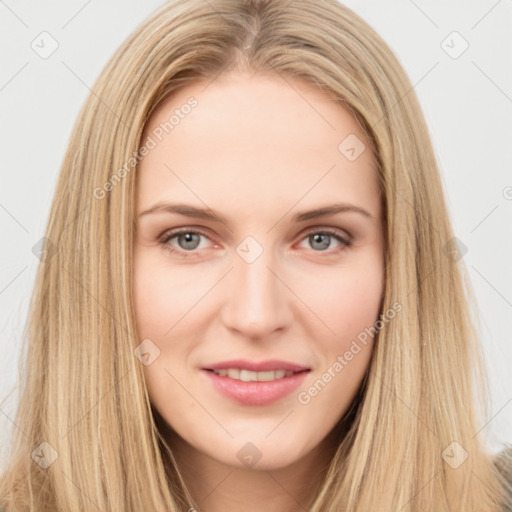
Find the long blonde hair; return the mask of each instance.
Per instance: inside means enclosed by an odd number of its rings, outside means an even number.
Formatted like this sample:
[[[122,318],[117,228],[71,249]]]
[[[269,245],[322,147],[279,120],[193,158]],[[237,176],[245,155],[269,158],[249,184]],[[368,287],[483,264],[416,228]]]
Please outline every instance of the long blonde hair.
[[[376,159],[385,212],[386,250],[386,284],[382,310],[387,310],[398,300],[403,312],[379,331],[364,386],[354,405],[351,420],[328,469],[311,511],[503,511],[505,482],[479,431],[485,422],[489,394],[480,347],[470,314],[470,289],[462,261],[457,255],[436,161],[423,115],[410,81],[390,49],[366,22],[335,0],[175,0],[164,5],[135,30],[108,62],[77,118],[62,165],[46,231],[46,257],[39,266],[26,329],[27,354],[20,367],[23,382],[12,447],[12,459],[0,482],[0,498],[6,511],[185,511],[194,506],[150,403],[140,363],[132,351],[140,342],[137,335],[132,295],[132,256],[136,225],[134,211],[137,168],[144,127],[154,109],[176,91],[201,78],[214,79],[219,73],[242,69],[302,78],[333,95],[353,113],[365,132]],[[38,457],[52,463],[46,468],[35,462]]]

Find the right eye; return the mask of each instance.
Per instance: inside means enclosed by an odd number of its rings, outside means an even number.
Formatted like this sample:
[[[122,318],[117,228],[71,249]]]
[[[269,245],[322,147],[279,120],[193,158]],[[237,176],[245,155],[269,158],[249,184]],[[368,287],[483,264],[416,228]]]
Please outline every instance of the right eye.
[[[194,251],[198,250],[198,246],[200,243],[201,237],[208,238],[207,235],[195,229],[185,228],[179,228],[168,231],[160,238],[160,242],[166,250],[181,257],[195,256]],[[178,247],[170,243],[175,238],[177,239]]]

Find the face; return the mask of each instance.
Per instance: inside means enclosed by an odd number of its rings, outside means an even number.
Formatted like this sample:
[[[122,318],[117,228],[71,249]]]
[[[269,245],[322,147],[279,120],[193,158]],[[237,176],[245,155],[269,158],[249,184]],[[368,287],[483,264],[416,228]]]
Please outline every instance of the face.
[[[145,356],[144,374],[152,405],[190,450],[232,466],[247,465],[247,456],[260,457],[257,467],[270,469],[287,466],[308,454],[324,440],[349,408],[367,370],[372,350],[372,338],[361,334],[378,319],[384,286],[384,248],[380,198],[375,162],[364,135],[354,117],[332,97],[305,82],[273,76],[232,73],[209,82],[198,82],[176,93],[151,115],[143,139],[149,149],[137,172],[137,234],[134,265],[134,296],[138,332]],[[317,211],[334,205],[343,206],[334,213]],[[215,374],[212,367],[226,369]]]

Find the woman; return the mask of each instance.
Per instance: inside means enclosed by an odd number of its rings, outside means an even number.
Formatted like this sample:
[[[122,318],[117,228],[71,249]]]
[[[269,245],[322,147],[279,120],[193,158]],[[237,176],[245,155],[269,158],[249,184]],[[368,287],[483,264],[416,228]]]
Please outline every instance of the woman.
[[[486,389],[479,347],[469,316],[463,272],[446,209],[435,158],[421,110],[408,79],[387,45],[364,21],[334,0],[306,1],[181,0],[166,4],[131,35],[106,66],[79,116],[62,167],[46,233],[46,256],[40,266],[27,327],[28,355],[11,464],[0,482],[3,510],[216,511],[244,510],[293,511],[506,511],[510,452],[495,459],[477,434],[485,418]]]

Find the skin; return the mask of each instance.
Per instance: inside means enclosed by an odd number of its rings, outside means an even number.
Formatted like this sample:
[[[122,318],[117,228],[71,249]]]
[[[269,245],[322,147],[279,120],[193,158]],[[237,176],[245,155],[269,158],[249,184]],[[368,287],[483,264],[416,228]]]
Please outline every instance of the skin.
[[[298,393],[309,389],[349,348],[358,335],[378,319],[384,286],[384,246],[381,204],[374,157],[356,120],[335,98],[298,79],[234,71],[207,82],[197,82],[178,92],[154,111],[147,125],[143,140],[193,95],[199,104],[142,159],[137,178],[137,234],[134,259],[134,296],[139,340],[149,339],[161,350],[157,358],[143,369],[151,402],[170,428],[166,434],[200,511],[292,511],[308,509],[336,446],[335,427],[350,406],[366,372],[372,352],[372,338],[306,405],[298,401]],[[200,368],[229,359],[265,360],[278,358],[311,368],[300,388],[273,404],[263,406],[241,405],[220,394]],[[226,217],[226,224],[162,211],[138,216],[161,200],[211,208]],[[371,218],[353,211],[292,223],[293,215],[342,201],[367,210]],[[337,147],[348,134],[355,134],[367,147],[355,161],[348,160]],[[235,251],[248,235],[253,237],[264,252],[250,264]],[[249,468],[236,455],[250,441],[261,452],[261,459]],[[174,228],[200,229],[203,236],[175,236],[163,242],[161,236]],[[337,235],[352,240],[349,247],[332,236],[318,238],[324,228],[335,228]]]

